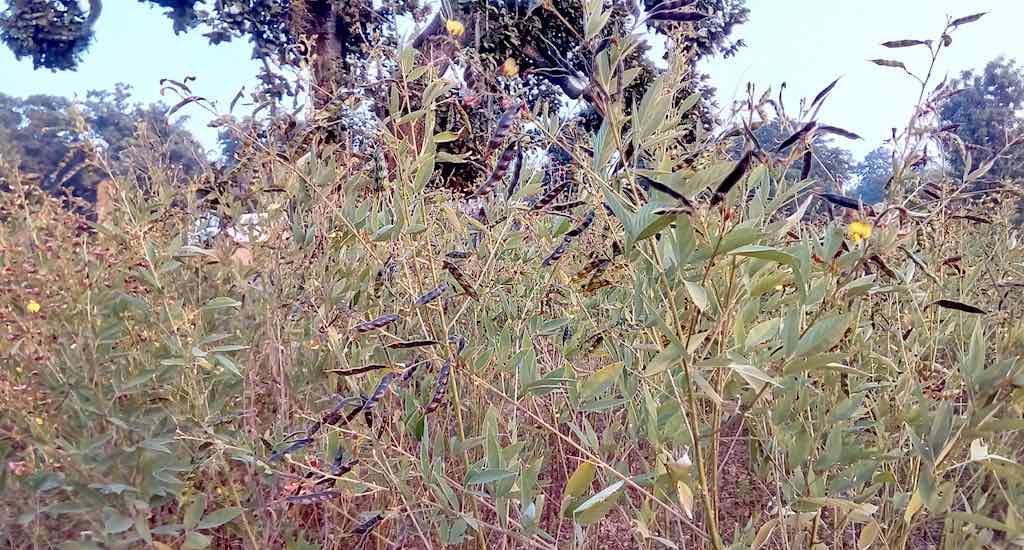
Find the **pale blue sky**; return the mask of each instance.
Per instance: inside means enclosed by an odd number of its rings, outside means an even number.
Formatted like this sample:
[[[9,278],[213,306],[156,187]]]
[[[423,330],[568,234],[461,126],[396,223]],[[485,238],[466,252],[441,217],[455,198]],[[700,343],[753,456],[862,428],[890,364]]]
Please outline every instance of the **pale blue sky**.
[[[742,95],[748,80],[762,88],[788,82],[786,103],[794,109],[800,97],[813,95],[836,76],[844,76],[820,115],[821,120],[855,131],[866,138],[863,142],[847,144],[859,157],[881,143],[891,127],[904,125],[916,96],[915,85],[897,70],[874,66],[866,60],[877,57],[900,58],[913,68],[927,62],[925,49],[888,50],[879,46],[882,41],[909,38],[931,38],[944,25],[947,15],[960,16],[981,11],[992,12],[981,20],[960,29],[938,69],[939,78],[947,72],[955,75],[962,68],[979,67],[1000,53],[1024,61],[1024,47],[1019,28],[1024,19],[1024,0],[748,0],[752,19],[735,34],[749,43],[738,56],[727,60],[718,59],[705,63],[704,69],[711,74],[723,105]],[[192,85],[195,92],[219,103],[223,111],[242,85],[251,84],[258,67],[250,58],[250,46],[243,41],[211,47],[198,32],[176,36],[171,32],[171,21],[148,4],[127,0],[108,0],[97,26],[96,39],[77,72],[33,71],[30,59],[15,60],[7,47],[0,47],[0,92],[20,96],[42,93],[72,96],[93,89],[108,89],[121,80],[133,86],[135,99],[146,102],[159,100],[159,78],[198,77]],[[182,111],[191,116],[189,125],[208,146],[215,143],[216,131],[205,127],[212,117],[191,106]]]

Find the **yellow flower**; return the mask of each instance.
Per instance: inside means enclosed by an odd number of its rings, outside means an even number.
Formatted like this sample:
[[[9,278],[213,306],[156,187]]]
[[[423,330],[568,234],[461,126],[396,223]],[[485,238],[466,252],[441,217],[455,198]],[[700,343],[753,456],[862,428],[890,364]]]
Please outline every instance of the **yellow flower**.
[[[26,306],[26,310],[30,313],[34,314],[39,312],[41,309],[41,305],[34,300],[30,300]]]
[[[458,38],[463,36],[465,32],[465,27],[463,23],[455,19],[447,19],[445,26],[447,31],[449,35],[453,37]]]
[[[502,74],[508,77],[513,77],[517,76],[519,72],[519,68],[518,64],[515,59],[511,58],[507,58],[501,67]]]
[[[863,240],[870,238],[872,231],[872,226],[866,222],[858,221],[852,221],[847,228],[847,232],[850,239],[855,243],[859,243]]]

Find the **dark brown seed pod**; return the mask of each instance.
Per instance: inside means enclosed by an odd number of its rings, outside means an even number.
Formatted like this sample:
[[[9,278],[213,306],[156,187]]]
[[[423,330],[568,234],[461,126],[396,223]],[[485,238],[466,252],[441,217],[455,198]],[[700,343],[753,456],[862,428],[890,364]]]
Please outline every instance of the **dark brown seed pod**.
[[[781,143],[776,150],[777,153],[784,151],[817,127],[817,121],[811,121],[805,125]]]
[[[494,169],[488,178],[473,194],[474,197],[480,197],[489,194],[493,189],[504,177],[508,171],[510,165],[515,156],[515,145],[510,145],[502,152],[497,161]]]
[[[570,182],[569,180],[565,180],[549,190],[536,201],[532,206],[531,210],[538,210],[543,209],[553,202],[568,186]]]
[[[286,455],[302,449],[314,441],[313,438],[308,437],[296,441],[284,448],[272,454],[269,458],[270,462],[278,461]]]
[[[558,261],[566,252],[571,244],[571,239],[563,239],[550,255],[543,260],[542,266],[549,267]]]
[[[582,354],[585,356],[593,352],[597,347],[603,343],[604,338],[603,334],[597,334],[587,339],[581,347]]]
[[[581,235],[585,231],[593,224],[595,218],[596,212],[592,210],[586,214],[580,223],[565,234],[565,239],[574,239]]]
[[[956,19],[949,25],[955,27],[965,24],[973,22],[978,20],[989,12],[982,12],[979,13],[963,17]]]
[[[443,266],[452,276],[461,287],[465,293],[476,299],[477,295],[475,291],[462,271],[457,266],[446,260],[443,262]]]
[[[406,367],[402,370],[398,381],[402,384],[406,384],[415,374],[421,365],[428,364],[430,361],[416,361]]]
[[[341,496],[341,492],[329,490],[286,497],[286,499],[290,504],[308,505],[321,503]]]
[[[421,306],[426,305],[433,301],[442,295],[449,287],[448,282],[442,282],[441,284],[420,296],[415,303],[416,306]]]
[[[648,6],[648,12],[658,10],[671,10],[683,8],[695,3],[698,0],[661,0],[663,1],[653,3],[645,2]]]
[[[956,301],[944,299],[940,299],[928,305],[936,305],[943,308],[955,310],[967,313],[978,314],[984,314],[988,313],[984,310],[975,306]]]
[[[387,314],[369,321],[358,324],[352,329],[359,333],[364,333],[379,329],[384,327],[399,320],[399,316],[395,314]]]
[[[717,187],[710,202],[710,206],[715,206],[723,202],[727,194],[746,174],[750,167],[753,150],[747,150],[736,166]]]
[[[336,406],[319,420],[313,423],[307,430],[307,436],[311,437],[317,433],[323,425],[336,425],[342,418],[342,412],[347,405],[358,404],[341,425],[347,424],[360,411],[365,400],[360,397],[350,397],[340,401]]]
[[[460,335],[456,334],[451,334],[448,339],[449,343],[455,345],[456,349],[456,356],[460,355],[466,346],[466,339]]]
[[[387,368],[387,365],[379,364],[373,364],[365,366],[351,369],[330,369],[323,372],[334,374],[341,376],[350,376]]]
[[[876,254],[870,257],[869,261],[879,267],[879,269],[889,277],[893,279],[898,279],[896,273],[882,260],[880,256]]]
[[[510,199],[517,189],[520,181],[524,162],[523,152],[521,147],[517,147],[516,152],[515,163],[510,181],[506,191],[506,200]]]
[[[599,278],[599,275],[595,274],[595,276],[590,279],[582,289],[584,293],[590,293],[605,287],[611,286],[611,282],[606,279]]]
[[[424,409],[424,415],[431,413],[439,407],[445,396],[450,377],[450,371],[452,363],[450,359],[445,361],[440,370],[438,376],[433,395],[430,401]]]
[[[687,214],[691,214],[693,211],[692,209],[685,207],[667,207],[665,208],[660,208],[653,211],[654,214],[660,216],[666,216],[668,215],[675,216]]]
[[[436,345],[439,342],[432,340],[411,340],[409,341],[398,341],[387,344],[386,347],[390,349],[406,349]]]
[[[832,204],[848,209],[860,211],[861,210],[861,206],[860,202],[849,197],[831,193],[819,193],[818,195],[823,199]]]
[[[488,151],[496,150],[504,141],[510,132],[520,108],[520,105],[516,105],[501,115],[495,127],[491,137],[488,143]]]
[[[816,105],[818,105],[834,88],[837,84],[841,78],[837,78],[831,83],[818,93],[812,101],[808,110],[813,111]]]
[[[992,224],[991,220],[979,216],[971,215],[955,215],[950,217],[954,219],[962,219],[972,221],[976,223],[983,224]]]
[[[577,281],[581,280],[592,273],[596,275],[601,273],[611,262],[611,260],[604,258],[594,258],[587,263],[583,268],[573,276],[573,279]]]
[[[823,133],[828,133],[841,136],[842,137],[853,140],[860,140],[863,138],[855,133],[838,127],[827,125],[821,125],[817,127],[817,131]]]
[[[549,211],[558,212],[565,212],[582,205],[586,204],[585,201],[578,200],[564,203],[556,204],[552,205],[549,209]]]
[[[394,373],[388,373],[380,381],[369,398],[364,403],[360,410],[363,414],[366,420],[368,427],[372,427],[372,414],[373,410],[382,397],[388,387],[395,377]]]
[[[709,15],[699,12],[682,9],[671,10],[670,9],[656,11],[648,14],[648,18],[653,21],[689,22],[695,22],[700,21],[709,17]]]
[[[906,40],[902,40],[888,41],[881,44],[883,47],[890,48],[900,48],[911,47],[919,45],[925,45],[930,43],[930,41],[925,41],[919,40],[910,39]]]
[[[807,150],[803,156],[802,163],[802,167],[801,171],[800,180],[806,180],[810,175],[813,163],[813,154],[811,150]]]
[[[667,195],[680,202],[692,212],[694,209],[694,205],[690,200],[680,193],[668,186],[650,178],[640,176],[642,182],[648,186],[658,191]]]
[[[373,531],[384,519],[384,514],[378,512],[366,520],[361,523],[353,530],[353,534],[366,535]]]

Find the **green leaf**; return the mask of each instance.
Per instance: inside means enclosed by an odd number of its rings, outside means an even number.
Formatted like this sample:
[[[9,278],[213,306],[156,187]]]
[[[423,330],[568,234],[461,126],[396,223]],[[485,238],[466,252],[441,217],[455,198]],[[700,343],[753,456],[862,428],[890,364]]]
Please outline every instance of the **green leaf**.
[[[982,322],[980,319],[976,321],[969,346],[968,354],[965,360],[960,363],[961,374],[973,390],[978,375],[983,372],[986,356],[986,339]]]
[[[73,541],[71,542],[65,542],[60,544],[57,548],[60,550],[102,550],[102,547],[92,542],[86,541]]]
[[[842,339],[852,319],[851,314],[833,316],[817,321],[799,340],[794,351],[795,356],[800,357],[827,351],[838,344]]]
[[[605,390],[618,378],[623,368],[623,363],[619,362],[604,367],[587,378],[583,383],[580,392],[580,396],[581,400],[585,401],[589,400]]]
[[[931,451],[932,455],[936,460],[940,457],[943,450],[952,433],[953,421],[952,403],[946,402],[940,405],[934,416],[928,436],[928,445]]]
[[[216,297],[209,301],[200,308],[203,311],[212,311],[220,309],[233,308],[241,306],[242,302],[229,297]]]
[[[949,512],[949,518],[955,520],[985,528],[1005,532],[1009,532],[1009,526],[1004,523],[998,521],[981,515],[965,512]]]
[[[701,312],[707,312],[710,305],[710,301],[708,297],[706,289],[702,286],[700,284],[688,281],[684,281],[686,289],[691,299]]]
[[[225,507],[206,515],[197,525],[197,529],[208,529],[217,527],[232,521],[243,513],[244,509],[240,507]]]
[[[663,229],[668,226],[676,219],[676,215],[661,215],[655,214],[655,211],[665,206],[653,203],[647,203],[637,212],[633,221],[639,230],[634,242],[640,242],[657,234]]]
[[[563,493],[565,497],[574,498],[582,495],[591,485],[595,477],[596,472],[596,468],[594,464],[590,462],[581,462],[577,468],[566,483]]]
[[[124,515],[109,507],[103,508],[104,530],[104,534],[119,534],[131,528],[133,524],[132,518]]]
[[[502,469],[484,469],[479,471],[471,471],[467,477],[466,485],[481,484],[487,484],[517,476],[516,472]]]
[[[740,363],[728,360],[712,360],[700,364],[699,367],[723,368],[734,371],[738,374],[752,387],[756,389],[760,389],[762,385],[766,383],[776,387],[782,387],[772,376],[760,369],[752,365]]]
[[[185,509],[183,523],[186,530],[191,530],[195,529],[203,515],[205,510],[206,498],[204,494],[197,494]]]
[[[614,505],[623,492],[624,482],[621,480],[610,485],[601,491],[591,497],[574,509],[573,515],[576,522],[584,525],[596,522],[602,518]]]
[[[187,534],[184,542],[181,547],[181,550],[201,550],[209,547],[211,540],[208,536],[192,531]]]

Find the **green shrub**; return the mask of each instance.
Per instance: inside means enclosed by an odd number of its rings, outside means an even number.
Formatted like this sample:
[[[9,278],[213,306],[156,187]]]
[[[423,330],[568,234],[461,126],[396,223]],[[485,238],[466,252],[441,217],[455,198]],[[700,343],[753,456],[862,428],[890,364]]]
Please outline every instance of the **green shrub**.
[[[438,148],[460,129],[435,126],[432,104],[452,100],[446,84],[409,63],[396,78],[390,110],[375,141],[393,165],[356,162],[363,154],[314,142],[299,159],[258,158],[266,169],[245,198],[221,197],[221,214],[266,213],[263,236],[248,243],[249,260],[225,234],[197,247],[187,242],[200,206],[184,189],[158,184],[144,192],[129,182],[117,181],[115,212],[90,235],[49,199],[13,179],[0,232],[5,334],[0,385],[3,396],[3,533],[11,547],[358,547],[595,547],[619,540],[624,546],[882,548],[1021,544],[1024,495],[1021,461],[1024,399],[1019,296],[1022,253],[1011,200],[979,202],[956,181],[925,181],[913,170],[900,171],[904,202],[871,213],[849,204],[829,216],[808,180],[793,181],[807,144],[800,141],[781,155],[755,152],[736,162],[717,139],[682,145],[679,121],[697,99],[682,96],[684,75],[669,72],[634,106],[611,99],[603,125],[594,135],[570,140],[558,117],[543,111],[518,113],[505,146],[532,130],[536,142],[569,154],[573,195],[542,188],[543,166],[530,155],[511,161],[479,213],[433,182]],[[610,91],[631,42],[627,37],[598,56],[597,82]],[[502,148],[466,160],[495,170]],[[940,198],[928,201],[915,191],[926,183]],[[411,81],[437,93],[411,97]]]

